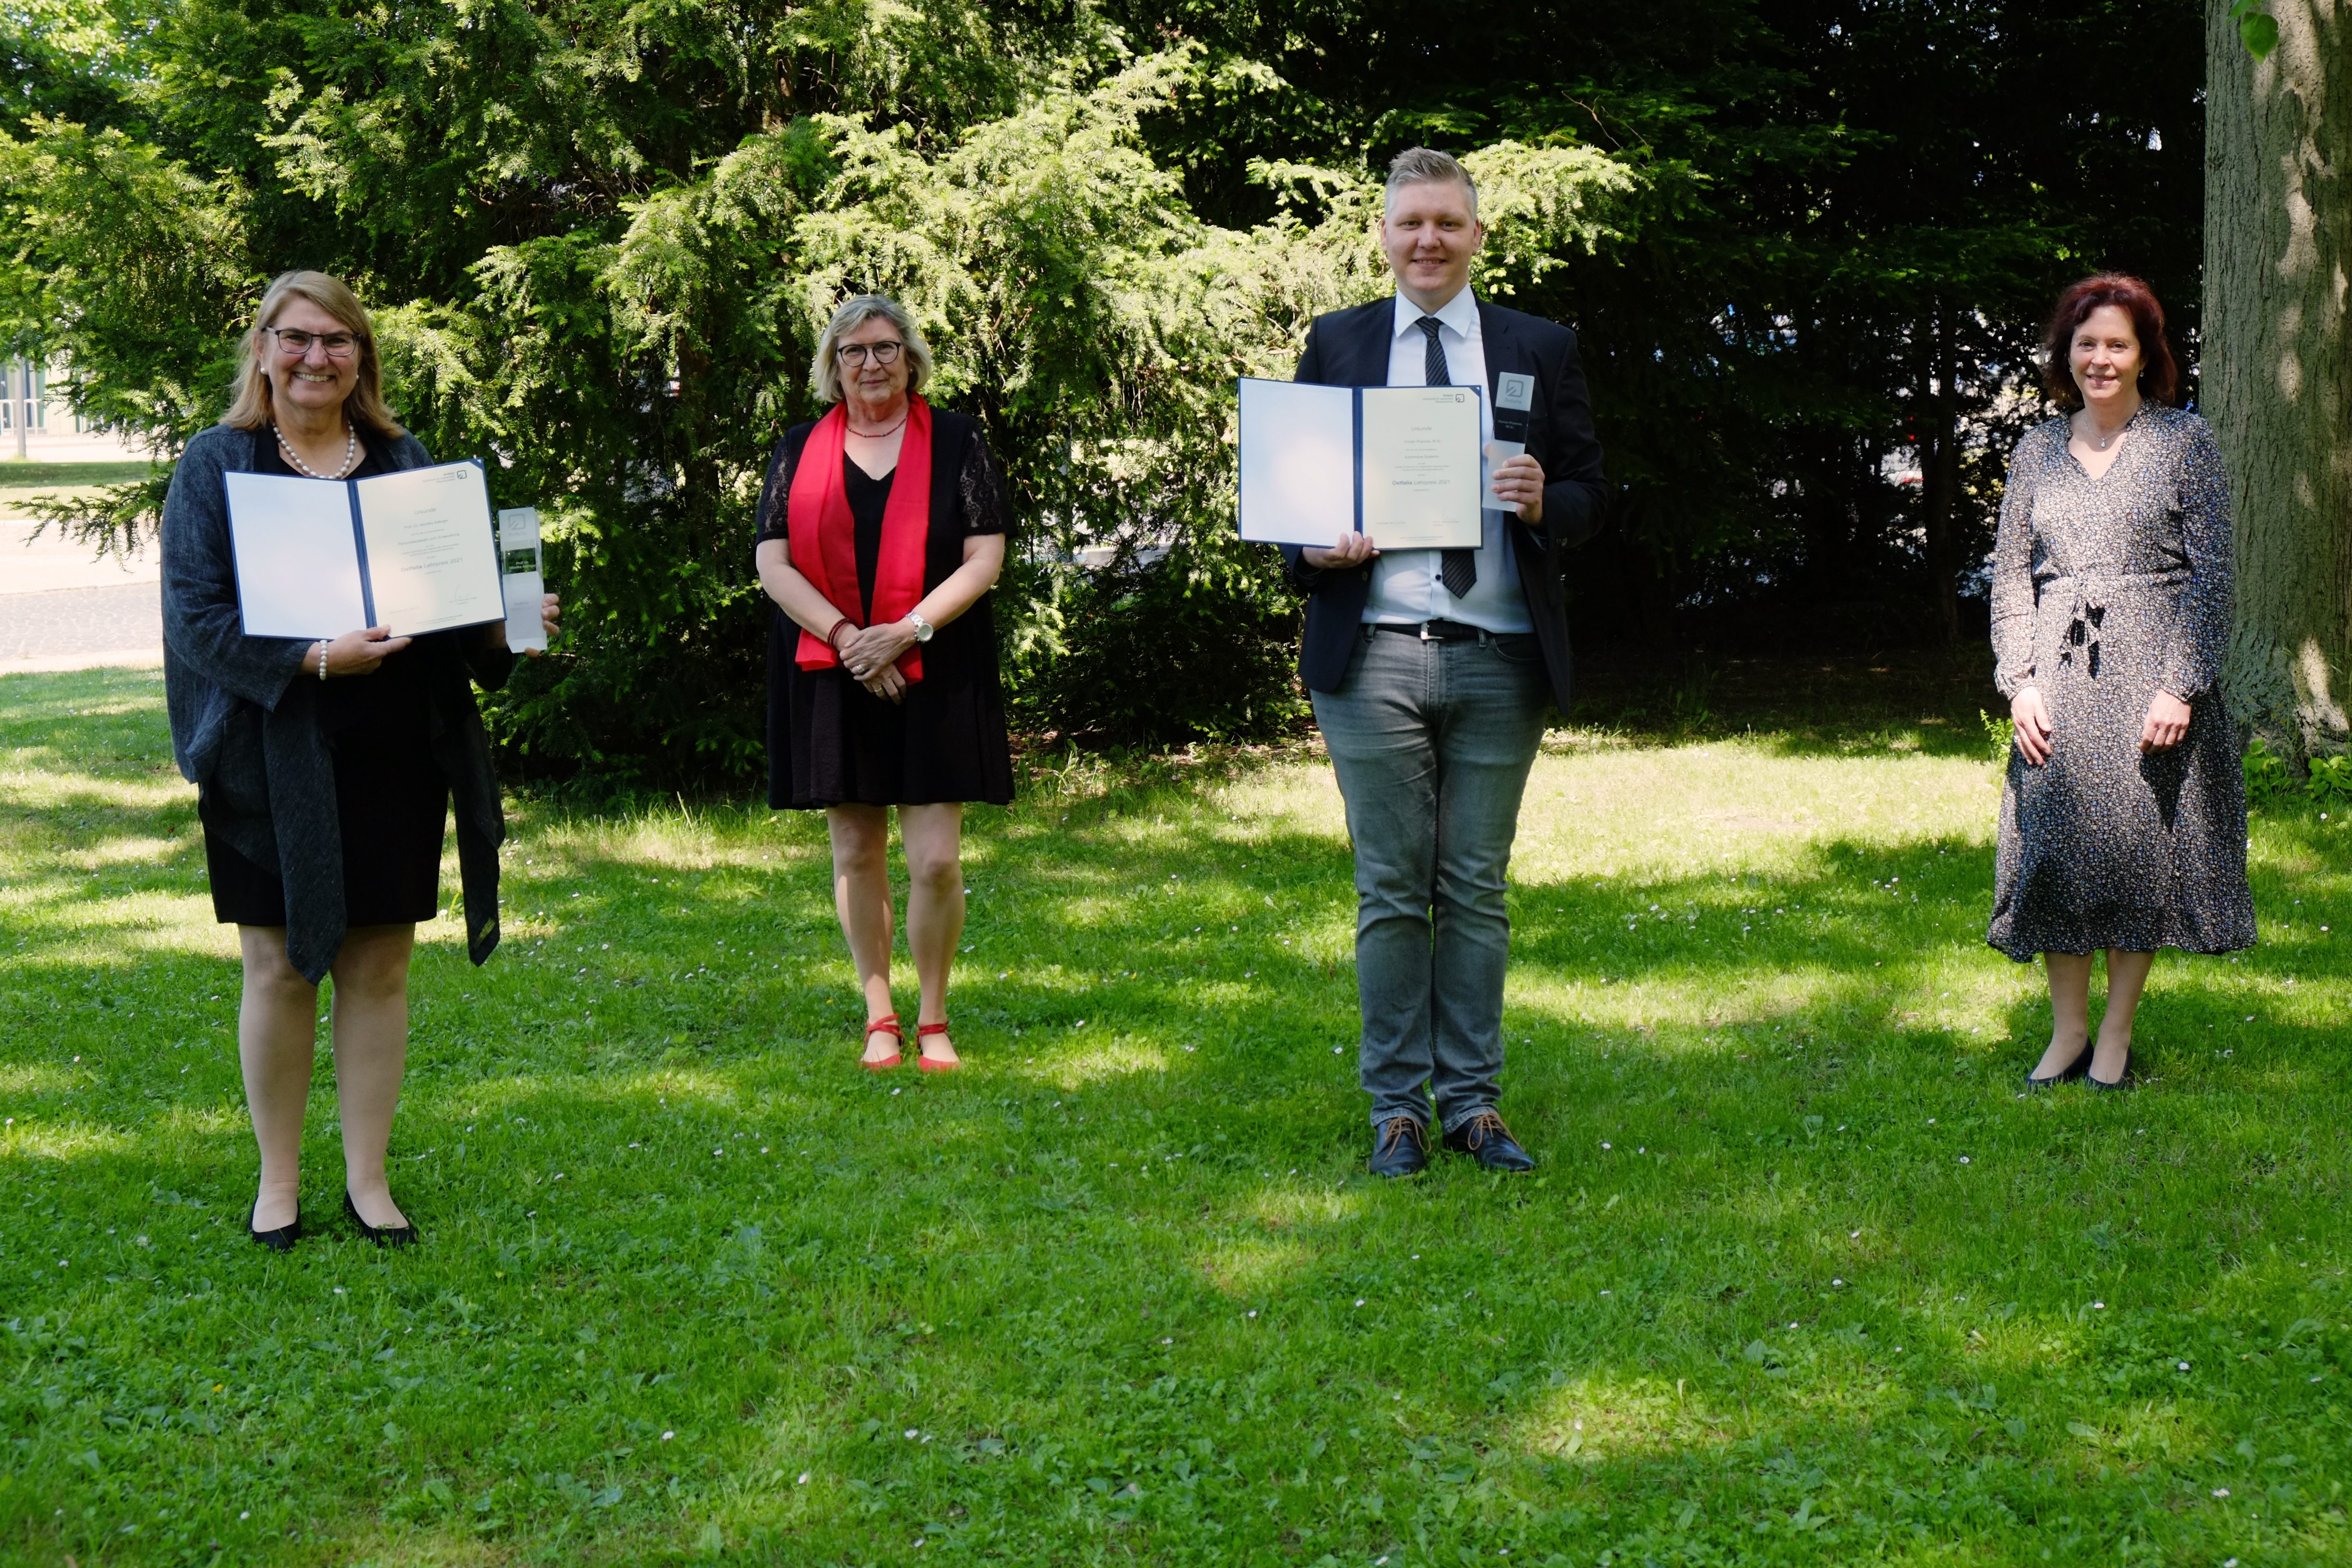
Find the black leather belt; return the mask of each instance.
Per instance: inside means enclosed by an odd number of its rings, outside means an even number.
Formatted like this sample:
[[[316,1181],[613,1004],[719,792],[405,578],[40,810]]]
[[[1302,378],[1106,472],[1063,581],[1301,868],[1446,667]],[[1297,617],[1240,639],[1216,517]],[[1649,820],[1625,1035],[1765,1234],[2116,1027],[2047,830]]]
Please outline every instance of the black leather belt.
[[[1496,633],[1465,624],[1440,618],[1420,623],[1372,623],[1369,631],[1412,637],[1420,640],[1446,643],[1487,640],[1512,646],[1533,641],[1533,634],[1507,634]]]

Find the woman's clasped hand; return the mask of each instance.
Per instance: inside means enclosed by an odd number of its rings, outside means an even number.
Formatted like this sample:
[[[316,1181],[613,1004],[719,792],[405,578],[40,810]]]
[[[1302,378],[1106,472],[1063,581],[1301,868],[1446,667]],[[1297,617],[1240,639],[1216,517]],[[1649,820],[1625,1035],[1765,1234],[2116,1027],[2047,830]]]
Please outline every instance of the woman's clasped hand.
[[[917,645],[915,632],[902,621],[895,621],[845,633],[837,645],[844,665],[851,676],[875,693],[895,702],[902,700],[907,684],[895,665],[907,650]]]

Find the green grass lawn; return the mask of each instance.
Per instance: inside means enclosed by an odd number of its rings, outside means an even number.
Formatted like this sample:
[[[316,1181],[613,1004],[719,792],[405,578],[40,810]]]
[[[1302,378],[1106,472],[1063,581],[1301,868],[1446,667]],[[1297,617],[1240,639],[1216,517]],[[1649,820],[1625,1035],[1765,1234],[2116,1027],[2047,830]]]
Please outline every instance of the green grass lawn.
[[[44,462],[0,458],[0,520],[26,517],[26,503],[37,499],[67,499],[95,494],[100,488],[147,479],[155,469],[148,461]]]
[[[2239,960],[2162,960],[2141,1018],[2136,1093],[2020,1093],[2049,1026],[2039,975],[1985,948],[1996,770],[1952,722],[1637,744],[1591,731],[1555,733],[1531,783],[1517,857],[1506,1112],[1541,1169],[1500,1181],[1449,1158],[1417,1183],[1373,1184],[1355,1057],[1349,858],[1329,771],[1309,755],[1038,767],[1013,810],[972,813],[958,1076],[857,1071],[857,1001],[828,899],[821,821],[729,806],[598,816],[517,805],[501,952],[475,971],[452,917],[425,929],[394,1183],[425,1246],[381,1254],[340,1223],[334,1104],[322,1061],[306,1155],[310,1240],[276,1260],[241,1236],[256,1168],[235,1059],[235,952],[211,921],[192,795],[172,770],[156,675],[121,671],[0,679],[0,1560],[35,1563],[2343,1563],[2350,1554],[2346,1207],[2352,832],[2302,805],[2257,818],[2253,857],[2263,947]]]

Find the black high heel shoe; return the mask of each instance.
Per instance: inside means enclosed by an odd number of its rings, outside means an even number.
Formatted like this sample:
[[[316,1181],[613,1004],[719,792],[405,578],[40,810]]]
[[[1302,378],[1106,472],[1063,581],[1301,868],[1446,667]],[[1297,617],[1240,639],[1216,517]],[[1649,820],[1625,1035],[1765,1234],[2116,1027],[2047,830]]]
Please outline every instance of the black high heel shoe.
[[[414,1224],[393,1226],[376,1226],[369,1225],[360,1214],[347,1189],[344,1194],[344,1205],[347,1215],[366,1237],[381,1248],[400,1248],[415,1245],[419,1239]]]
[[[248,1216],[248,1233],[254,1241],[271,1252],[280,1254],[290,1252],[301,1235],[301,1226],[299,1205],[294,1218],[288,1226],[266,1231],[254,1228],[253,1222],[257,1215],[257,1199]]]
[[[2044,1078],[2033,1077],[2030,1068],[2025,1079],[2028,1090],[2042,1090],[2061,1083],[2087,1077],[2090,1064],[2095,1053],[2095,1042],[2087,1037],[2081,1050],[2072,1064],[2054,1076]]]
[[[2102,1091],[2121,1091],[2129,1087],[2131,1069],[2131,1052],[2127,1047],[2123,1070],[2117,1079],[2112,1082],[2105,1081],[2088,1074],[2087,1066],[2084,1069],[2084,1076],[2090,1089]]]

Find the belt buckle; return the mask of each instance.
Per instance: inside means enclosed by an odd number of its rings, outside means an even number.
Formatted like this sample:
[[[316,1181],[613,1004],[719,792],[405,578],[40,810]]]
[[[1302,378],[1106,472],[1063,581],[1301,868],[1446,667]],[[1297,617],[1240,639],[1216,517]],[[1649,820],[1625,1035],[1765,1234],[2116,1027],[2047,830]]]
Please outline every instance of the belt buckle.
[[[1431,637],[1429,628],[1431,623],[1425,620],[1418,626],[1418,636],[1420,640],[1426,643],[1435,640]]]

